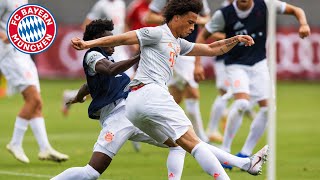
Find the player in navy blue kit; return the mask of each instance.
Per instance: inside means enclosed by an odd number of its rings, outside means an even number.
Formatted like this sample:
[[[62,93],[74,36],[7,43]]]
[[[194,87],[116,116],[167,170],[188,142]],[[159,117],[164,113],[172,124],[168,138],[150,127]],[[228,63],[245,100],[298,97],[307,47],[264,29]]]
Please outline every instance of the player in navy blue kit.
[[[232,4],[215,12],[210,22],[206,26],[203,33],[207,36],[215,32],[222,32],[226,33],[226,39],[235,35],[249,35],[253,37],[255,42],[254,46],[246,48],[241,43],[233,49],[229,51],[225,58],[225,64],[232,92],[235,100],[231,107],[228,118],[222,148],[225,151],[230,152],[233,139],[242,122],[244,112],[249,109],[249,100],[254,100],[259,104],[260,109],[251,125],[250,132],[242,149],[237,155],[240,157],[247,157],[251,155],[253,150],[264,131],[267,123],[267,103],[270,77],[269,76],[266,57],[266,49],[265,45],[267,37],[267,16],[268,10],[266,4],[267,0],[235,0]],[[299,34],[301,38],[307,37],[310,33],[310,29],[308,25],[304,11],[300,8],[294,6],[280,1],[276,1],[276,9],[277,13],[288,14],[295,16],[300,23]],[[229,165],[225,167],[231,168]]]

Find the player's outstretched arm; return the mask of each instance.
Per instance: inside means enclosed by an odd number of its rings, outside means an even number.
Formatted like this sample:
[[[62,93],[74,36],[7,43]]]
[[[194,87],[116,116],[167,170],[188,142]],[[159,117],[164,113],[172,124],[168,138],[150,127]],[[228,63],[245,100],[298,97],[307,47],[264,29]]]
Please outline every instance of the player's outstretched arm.
[[[215,56],[224,54],[231,50],[233,47],[239,43],[244,43],[245,46],[252,46],[254,43],[253,38],[247,35],[238,35],[227,39],[226,39],[214,42],[210,44],[203,44],[197,43],[195,44],[193,49],[186,55],[189,56]]]
[[[71,41],[72,45],[75,49],[80,50],[87,49],[95,47],[113,47],[123,45],[129,45],[138,44],[139,42],[135,31],[130,31],[129,32],[113,36],[108,36],[92,40],[88,41],[85,41],[79,38],[73,38]]]
[[[138,62],[139,62],[140,58],[140,54],[139,54],[127,60],[125,60],[113,63],[111,61],[104,59],[101,60],[96,63],[95,68],[96,72],[107,75],[112,76],[114,76],[120,73],[124,72]]]
[[[294,6],[290,4],[286,4],[286,8],[284,14],[294,15],[297,19],[298,20],[300,25],[299,32],[299,36],[302,38],[304,38],[310,35],[311,32],[307,20],[304,10],[298,7]]]
[[[82,103],[86,100],[86,96],[90,94],[87,84],[83,84],[79,90],[76,96],[68,101],[67,103],[66,101],[66,105],[69,105],[77,103]]]

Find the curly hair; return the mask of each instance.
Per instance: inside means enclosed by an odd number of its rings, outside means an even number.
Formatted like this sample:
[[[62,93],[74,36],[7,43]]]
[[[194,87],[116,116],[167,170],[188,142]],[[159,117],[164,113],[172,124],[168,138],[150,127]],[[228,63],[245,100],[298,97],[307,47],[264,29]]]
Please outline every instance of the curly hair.
[[[95,20],[91,22],[91,23],[87,25],[83,36],[83,40],[88,41],[88,40],[92,40],[104,36],[105,31],[111,31],[114,29],[114,25],[112,20],[109,20],[105,19],[106,20],[99,19],[100,20]]]
[[[198,14],[200,13],[203,7],[203,5],[201,1],[199,0],[169,0],[169,1],[164,11],[165,22],[167,23],[171,21],[174,15],[183,15],[189,13],[187,12],[192,12]]]

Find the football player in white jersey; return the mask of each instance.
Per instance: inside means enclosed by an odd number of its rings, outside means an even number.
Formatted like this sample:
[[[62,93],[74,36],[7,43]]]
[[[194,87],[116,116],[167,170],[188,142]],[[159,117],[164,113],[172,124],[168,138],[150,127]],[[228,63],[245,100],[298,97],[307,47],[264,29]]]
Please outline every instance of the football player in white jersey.
[[[0,64],[0,70],[6,78],[10,87],[11,87],[16,91],[22,94],[24,100],[24,104],[16,118],[12,139],[6,147],[11,154],[18,160],[24,163],[28,163],[30,162],[27,156],[26,156],[22,147],[22,142],[26,131],[29,125],[31,128],[39,146],[40,150],[38,157],[42,160],[50,160],[58,162],[65,161],[69,158],[67,155],[60,153],[53,149],[50,144],[48,139],[42,112],[42,99],[40,93],[40,87],[38,75],[36,67],[30,56],[15,49],[9,42],[6,32],[6,25],[9,18],[15,9],[29,2],[26,0],[1,0],[0,3]]]
[[[214,56],[226,53],[239,43],[243,43],[246,47],[254,44],[253,39],[247,35],[239,35],[209,44],[203,44],[191,43],[181,38],[188,36],[194,30],[194,26],[197,20],[198,14],[201,10],[203,4],[198,0],[170,0],[164,13],[166,22],[163,26],[144,28],[118,35],[105,37],[89,41],[84,41],[79,38],[73,38],[72,41],[73,48],[80,50],[95,47],[110,47],[122,45],[126,45],[139,44],[141,51],[140,60],[137,72],[134,78],[128,86],[131,90],[127,99],[126,112],[126,116],[132,123],[151,137],[160,143],[169,144],[176,143],[193,156],[205,171],[211,176],[218,180],[226,180],[230,179],[222,167],[220,163],[227,163],[234,157],[228,153],[224,153],[216,148],[201,141],[194,131],[190,121],[182,109],[174,100],[168,90],[167,83],[173,75],[173,67],[177,58],[180,55],[195,56]],[[260,151],[250,158],[238,158],[238,166],[252,174],[257,175],[261,173],[261,168],[266,159],[268,152],[268,146],[264,146]],[[239,159],[245,160],[240,163]]]
[[[174,67],[174,74],[172,79],[168,83],[170,94],[172,94],[176,102],[179,104],[184,100],[185,104],[185,109],[186,113],[190,119],[197,135],[199,136],[202,141],[208,142],[209,140],[207,136],[204,131],[202,119],[200,110],[199,97],[200,96],[198,84],[195,79],[195,77],[200,80],[204,79],[204,72],[202,66],[200,65],[201,61],[199,60],[196,61],[195,57],[189,56],[180,56],[177,61]],[[148,23],[155,23],[159,25],[163,23],[164,19],[162,13],[165,7],[169,0],[153,0],[149,6],[149,10],[144,20]],[[185,39],[191,42],[195,42],[198,31],[198,25],[203,26],[210,18],[210,9],[207,0],[202,0],[203,4],[203,7],[197,20],[197,24],[194,31],[187,37]]]
[[[239,45],[229,52],[225,58],[226,69],[231,87],[232,94],[235,100],[230,109],[222,146],[223,150],[230,152],[232,142],[242,122],[244,112],[250,108],[250,100],[259,104],[260,108],[251,125],[250,131],[242,150],[236,155],[240,157],[247,157],[251,155],[253,150],[264,131],[267,124],[267,104],[269,85],[269,74],[266,59],[266,50],[265,45],[267,36],[266,32],[267,22],[267,0],[235,0],[232,4],[215,12],[210,21],[205,27],[202,34],[206,37],[213,33],[222,31],[226,33],[228,38],[234,34],[250,34],[254,39],[257,44],[249,49]],[[294,6],[278,0],[275,2],[277,14],[287,14],[295,16],[300,24],[299,34],[301,38],[309,36],[310,31],[304,11],[300,8]]]

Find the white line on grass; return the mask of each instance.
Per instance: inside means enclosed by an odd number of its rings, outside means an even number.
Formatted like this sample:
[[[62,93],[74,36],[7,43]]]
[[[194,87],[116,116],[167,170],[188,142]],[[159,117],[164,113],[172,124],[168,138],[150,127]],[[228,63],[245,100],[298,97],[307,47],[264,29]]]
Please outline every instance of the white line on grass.
[[[0,170],[0,174],[4,175],[19,176],[29,177],[38,178],[51,178],[55,176],[52,175],[48,175],[38,174],[26,173],[22,173],[10,171],[4,171]],[[102,180],[112,180],[110,179],[99,179]]]

